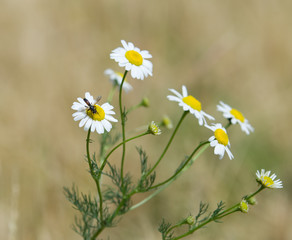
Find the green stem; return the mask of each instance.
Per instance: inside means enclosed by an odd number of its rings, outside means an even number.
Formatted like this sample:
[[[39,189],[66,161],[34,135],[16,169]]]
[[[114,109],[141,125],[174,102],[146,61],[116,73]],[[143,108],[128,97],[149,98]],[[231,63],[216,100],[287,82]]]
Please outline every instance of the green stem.
[[[127,110],[127,113],[131,113],[130,112],[135,110],[136,109],[142,106],[142,104],[140,103],[131,107]]]
[[[98,229],[90,239],[93,240],[95,240],[98,235],[104,230],[105,226],[103,226],[99,229]]]
[[[185,220],[175,225],[168,229],[168,231],[166,231],[165,235],[166,235],[171,231],[174,229],[179,227],[187,223],[186,222]]]
[[[225,127],[225,129],[229,128],[232,124],[231,121],[232,120],[229,120]]]
[[[90,139],[91,128],[89,128],[86,141],[86,146],[87,158],[90,169],[90,171],[91,175],[95,182],[97,189],[99,197],[99,203],[100,219],[101,225],[103,228],[103,203],[101,190],[98,178],[96,178],[92,164],[91,160],[90,155],[89,147]]]
[[[109,134],[109,133],[105,131],[103,135],[102,136],[100,147],[100,163],[103,163],[105,151],[106,145],[106,141]],[[113,84],[113,87],[112,87],[108,96],[107,101],[109,103],[111,103],[112,100],[117,86],[117,84]]]
[[[135,209],[139,207],[147,202],[159,193],[169,186],[172,182],[176,180],[176,178],[180,175],[177,175],[177,176],[161,187],[160,187],[156,190],[150,195],[149,196],[138,203],[134,205],[129,209],[130,211]],[[209,145],[204,145],[201,150],[196,154],[194,158],[192,158],[193,163],[206,149],[207,149]],[[187,170],[186,166],[180,173],[181,174],[185,171]]]
[[[123,173],[124,163],[126,147],[125,131],[125,116],[123,111],[122,98],[122,87],[126,76],[128,71],[126,69],[120,86],[119,93],[119,104],[121,120],[122,130],[122,139],[123,149],[122,153],[121,168],[121,186],[123,186],[123,180],[124,182]]]
[[[162,185],[163,185],[169,182],[170,181],[172,181],[172,179],[176,178],[177,175],[185,168],[192,158],[193,156],[203,145],[208,144],[209,144],[209,141],[205,141],[205,142],[200,143],[195,149],[185,162],[179,171],[175,172],[175,174],[171,176],[171,177],[164,181],[156,185],[151,187],[150,189],[153,189],[161,186]]]
[[[240,203],[238,203],[223,211],[215,217],[207,220],[203,223],[194,228],[187,232],[179,236],[172,239],[173,240],[177,240],[187,236],[191,234],[197,230],[201,228],[207,224],[213,221],[215,221],[222,218],[227,216],[235,212],[239,211],[239,207]],[[249,199],[257,194],[262,191],[265,187],[261,186],[258,190],[251,194],[245,197],[245,199]]]
[[[100,175],[105,166],[107,162],[107,160],[112,153],[119,147],[124,143],[122,142],[120,143],[113,148],[107,155],[104,160],[100,168]],[[141,134],[125,140],[125,142],[129,142],[130,141],[146,135],[150,133],[148,132],[148,131]]]
[[[174,137],[177,132],[177,131],[186,115],[187,115],[188,111],[184,111],[176,127],[165,148],[161,155],[155,164],[149,171],[146,175],[146,177],[150,175],[158,165],[164,156],[168,149],[170,145],[173,140]]]
[[[117,84],[114,84],[110,91],[109,96],[108,94],[107,102],[111,103],[112,100],[115,92],[115,90],[117,86]]]

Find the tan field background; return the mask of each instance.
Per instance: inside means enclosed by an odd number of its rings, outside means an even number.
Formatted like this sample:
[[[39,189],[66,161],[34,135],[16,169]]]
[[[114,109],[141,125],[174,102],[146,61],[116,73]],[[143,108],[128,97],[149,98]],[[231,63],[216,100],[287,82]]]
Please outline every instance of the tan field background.
[[[0,239],[14,240],[37,240],[82,239],[71,228],[75,212],[63,194],[62,186],[70,186],[74,182],[85,192],[95,192],[93,183],[89,177],[84,159],[86,134],[72,118],[71,104],[89,90],[94,96],[102,95],[104,101],[112,86],[102,72],[108,67],[122,71],[114,61],[109,58],[110,51],[119,46],[121,38],[132,42],[141,49],[147,49],[153,56],[153,76],[142,81],[128,78],[135,90],[124,96],[124,103],[129,107],[136,104],[146,95],[152,104],[149,109],[139,109],[128,116],[127,130],[131,130],[154,120],[158,122],[165,113],[176,123],[183,112],[176,103],[167,101],[168,87],[180,90],[183,83],[187,86],[190,93],[202,102],[204,110],[215,117],[218,122],[226,123],[220,113],[216,112],[216,106],[221,100],[243,112],[255,129],[254,133],[248,136],[243,133],[238,126],[233,126],[229,131],[231,150],[235,157],[231,162],[226,155],[221,161],[213,153],[213,149],[208,149],[188,171],[172,185],[146,204],[124,216],[116,228],[107,229],[102,233],[101,239],[161,239],[157,229],[162,218],[174,222],[190,214],[196,214],[200,201],[209,202],[211,211],[221,199],[229,206],[239,201],[242,196],[256,190],[255,173],[258,168],[271,169],[283,182],[284,188],[280,190],[266,190],[257,197],[258,205],[251,207],[249,214],[236,213],[224,219],[222,223],[213,223],[186,239],[249,240],[292,240],[291,136],[292,70],[292,0],[248,0],[244,1],[228,0],[217,1],[213,0],[148,1],[80,0],[61,1],[53,0],[1,0],[0,5],[0,86],[1,105],[0,176]],[[199,141],[209,138],[212,132],[199,126],[195,117],[188,116],[157,172],[158,182],[170,176],[184,156],[190,154]],[[128,145],[126,170],[137,173],[139,166],[135,145],[144,147],[152,163],[161,152],[171,132],[163,129],[164,134],[159,137],[148,136]],[[98,137],[95,133],[92,148],[98,150]],[[109,161],[119,164],[120,158],[118,153]],[[117,94],[112,102],[118,114]],[[141,196],[132,200],[137,203]],[[121,129],[118,123],[116,129]]]

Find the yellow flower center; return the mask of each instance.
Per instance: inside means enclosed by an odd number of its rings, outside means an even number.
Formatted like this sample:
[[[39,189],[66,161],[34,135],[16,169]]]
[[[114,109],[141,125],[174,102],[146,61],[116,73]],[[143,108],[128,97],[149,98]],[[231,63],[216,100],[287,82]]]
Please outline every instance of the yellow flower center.
[[[136,51],[132,50],[130,50],[125,53],[125,57],[129,60],[130,63],[135,65],[138,66],[142,65],[143,61],[143,56],[142,58],[141,54]]]
[[[225,146],[227,145],[229,140],[228,141],[228,136],[225,132],[224,130],[220,129],[216,129],[214,133],[215,137],[219,143],[224,145]]]
[[[264,176],[263,179],[263,184],[267,187],[271,187],[274,183],[274,182],[270,177],[266,176]]]
[[[233,110],[230,110],[230,113],[237,119],[242,122],[244,122],[245,119],[241,112],[235,109],[231,109]]]
[[[245,200],[242,200],[240,203],[240,209],[243,213],[247,213],[249,209],[248,204]]]
[[[185,97],[182,99],[184,103],[185,103],[191,107],[192,108],[200,112],[201,110],[201,104],[197,99],[190,95],[186,97]]]
[[[103,109],[99,106],[97,105],[95,105],[93,106],[95,110],[94,113],[91,109],[87,109],[86,113],[87,113],[88,116],[94,120],[100,121],[104,119],[105,117],[105,113]]]

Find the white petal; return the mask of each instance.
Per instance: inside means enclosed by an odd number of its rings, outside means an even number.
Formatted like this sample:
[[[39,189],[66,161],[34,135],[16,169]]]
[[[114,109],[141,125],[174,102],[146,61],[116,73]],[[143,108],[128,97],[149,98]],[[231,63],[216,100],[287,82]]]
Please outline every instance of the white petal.
[[[210,146],[213,147],[215,147],[218,143],[217,139],[216,141],[214,136],[213,140],[212,137],[211,138],[210,137],[208,141],[210,142]]]
[[[92,121],[91,128],[91,132],[94,132],[96,127],[96,121]]]
[[[78,121],[86,117],[86,114],[83,114],[79,112],[76,113],[79,113],[74,116],[74,121]]]
[[[109,132],[111,130],[112,126],[110,122],[105,119],[101,121],[103,122],[102,123],[107,132]]]
[[[171,101],[181,102],[181,98],[176,97],[171,95],[169,95],[168,94],[167,99]]]
[[[79,122],[79,127],[83,127],[88,120],[89,120],[89,117],[88,116],[86,117]]]
[[[184,84],[182,87],[182,93],[183,97],[187,97],[188,95],[187,89]]]
[[[118,120],[113,117],[109,115],[105,115],[105,119],[106,119],[112,122],[118,122]]]
[[[224,155],[225,150],[224,145],[220,144],[217,144],[214,149],[214,153],[217,155]]]
[[[229,148],[225,147],[225,149],[231,161],[234,157]]]
[[[124,48],[127,49],[128,47],[128,46],[125,40],[121,40],[121,42]]]
[[[174,89],[169,89],[169,91],[170,91],[175,94],[175,95],[181,99],[184,97],[178,92]]]
[[[215,120],[215,118],[208,114],[202,111],[200,112],[210,120]]]
[[[96,129],[97,133],[102,134],[104,133],[104,128],[101,122],[99,121],[97,121],[96,124]]]
[[[105,75],[110,75],[114,74],[114,71],[111,69],[106,69],[104,72]]]
[[[94,121],[90,118],[88,118],[88,120],[85,125],[84,128],[84,130],[88,131],[88,130],[92,124],[92,121]]]

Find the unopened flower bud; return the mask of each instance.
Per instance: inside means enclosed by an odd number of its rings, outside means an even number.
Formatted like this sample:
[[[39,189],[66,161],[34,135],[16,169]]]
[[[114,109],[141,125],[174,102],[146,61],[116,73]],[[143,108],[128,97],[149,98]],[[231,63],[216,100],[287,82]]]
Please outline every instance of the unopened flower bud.
[[[169,129],[173,128],[173,126],[172,122],[168,116],[164,116],[161,123],[161,126],[165,126],[168,130]]]
[[[193,216],[189,216],[186,220],[187,224],[192,225],[194,224],[194,217]]]
[[[148,98],[146,97],[144,97],[141,102],[141,106],[148,107],[150,106],[150,103]]]
[[[256,205],[257,203],[257,201],[255,197],[252,197],[247,200],[248,204],[252,205]]]

